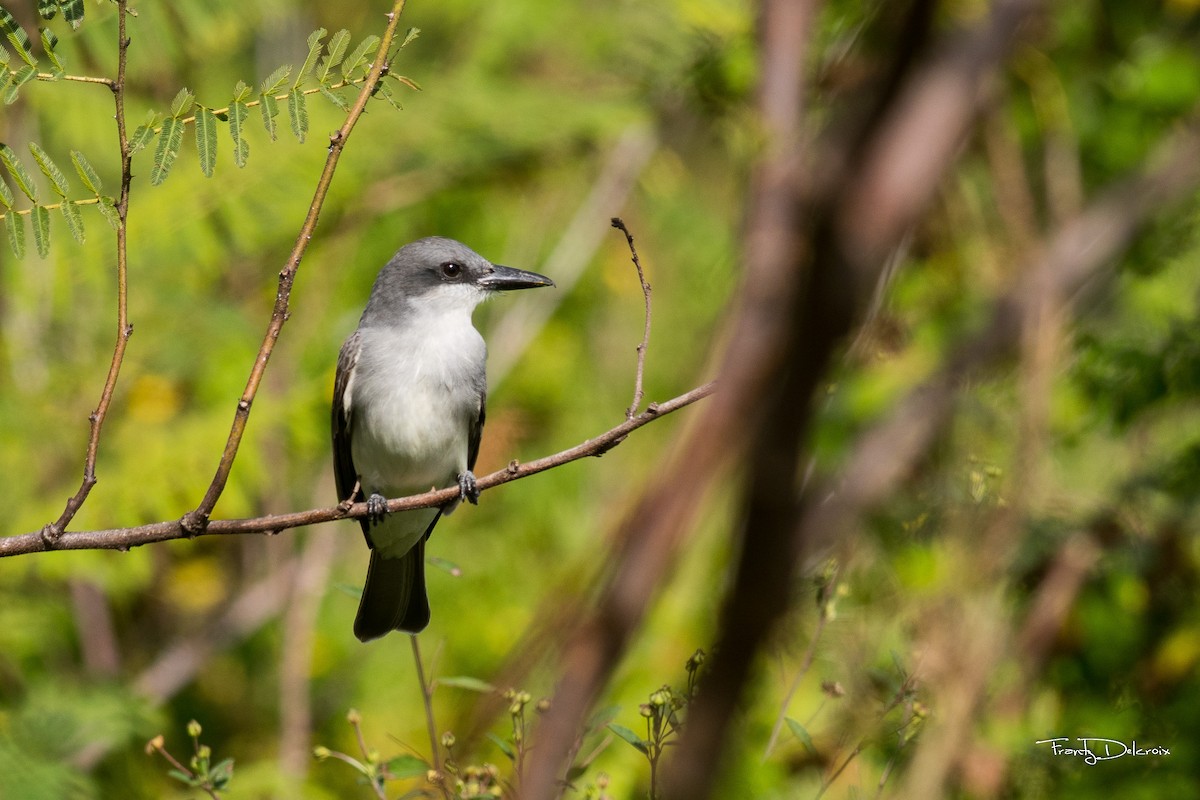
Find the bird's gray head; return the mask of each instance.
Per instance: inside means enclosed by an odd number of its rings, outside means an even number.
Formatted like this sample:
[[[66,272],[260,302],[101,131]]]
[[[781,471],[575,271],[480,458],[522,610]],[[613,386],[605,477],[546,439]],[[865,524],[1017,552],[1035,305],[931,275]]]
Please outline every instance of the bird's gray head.
[[[363,319],[385,319],[418,308],[447,313],[464,312],[468,314],[484,299],[494,292],[554,285],[552,280],[540,274],[493,264],[465,245],[455,240],[441,237],[429,237],[412,242],[402,247],[382,269],[376,279]]]

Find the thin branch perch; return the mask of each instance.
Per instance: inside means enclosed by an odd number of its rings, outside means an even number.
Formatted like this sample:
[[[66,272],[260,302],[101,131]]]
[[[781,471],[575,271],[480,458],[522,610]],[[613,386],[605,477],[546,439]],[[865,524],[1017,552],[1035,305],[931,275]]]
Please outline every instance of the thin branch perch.
[[[615,216],[611,221],[613,227],[619,229],[625,236],[637,274],[644,298],[645,307],[643,337],[637,348],[638,357],[635,378],[635,388],[632,402],[626,413],[626,419],[633,419],[644,396],[643,383],[646,353],[648,349],[652,314],[651,299],[651,287],[646,280],[634,243],[633,237],[623,221]]]
[[[45,540],[39,531],[0,539],[0,558],[50,550],[110,549],[124,551],[136,546],[200,535],[221,535],[274,533],[306,525],[367,516],[368,505],[364,502],[285,514],[243,519],[212,520],[198,533],[189,532],[179,519],[123,528],[87,531],[68,531],[51,544]],[[651,404],[642,413],[579,445],[524,464],[514,461],[504,468],[478,479],[478,488],[482,491],[590,456],[603,455],[624,440],[632,431],[712,394],[716,388],[716,383],[707,383],[662,403]],[[458,496],[459,488],[453,487],[387,501],[387,510],[391,512],[438,506]]]

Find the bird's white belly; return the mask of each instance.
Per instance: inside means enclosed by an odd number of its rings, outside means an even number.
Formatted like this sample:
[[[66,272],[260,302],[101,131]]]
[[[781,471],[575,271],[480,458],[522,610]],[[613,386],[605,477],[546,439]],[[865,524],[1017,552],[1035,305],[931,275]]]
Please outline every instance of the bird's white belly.
[[[366,493],[376,492],[391,497],[452,485],[459,474],[467,469],[468,433],[480,413],[477,377],[484,371],[484,343],[467,319],[465,328],[441,332],[441,336],[400,336],[386,332],[366,331],[347,405],[354,410],[351,434],[352,457]]]

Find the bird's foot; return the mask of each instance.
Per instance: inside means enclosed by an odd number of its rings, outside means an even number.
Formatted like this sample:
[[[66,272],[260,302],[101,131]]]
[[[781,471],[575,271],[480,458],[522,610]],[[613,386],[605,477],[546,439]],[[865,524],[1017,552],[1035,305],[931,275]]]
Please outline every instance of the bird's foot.
[[[477,506],[480,494],[475,475],[469,470],[460,474],[457,479],[461,498]]]
[[[373,523],[380,523],[387,514],[386,502],[385,498],[381,495],[377,493],[372,493],[367,500],[368,519]]]

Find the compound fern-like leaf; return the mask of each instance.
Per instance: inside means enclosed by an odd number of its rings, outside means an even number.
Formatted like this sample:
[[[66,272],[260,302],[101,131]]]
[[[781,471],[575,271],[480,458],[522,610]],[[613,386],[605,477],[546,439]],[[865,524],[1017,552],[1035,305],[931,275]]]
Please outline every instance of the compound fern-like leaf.
[[[83,20],[85,11],[83,0],[58,0],[58,4],[63,13],[66,20],[70,25],[73,30],[77,30],[80,26]]]
[[[271,94],[262,94],[260,97],[260,110],[264,125],[272,141],[276,141],[277,135],[276,118],[279,112],[277,99]]]
[[[289,93],[287,98],[289,115],[292,131],[300,143],[304,143],[308,129],[308,119],[305,95],[297,88],[293,88]]]
[[[212,110],[204,106],[198,106],[195,120],[197,148],[199,155],[201,169],[206,177],[211,177],[215,166],[217,147],[217,120]]]
[[[25,250],[24,227],[21,216],[14,212],[10,212],[5,215],[5,225],[10,248],[15,256],[18,260],[24,257]]]
[[[53,191],[61,197],[65,198],[70,190],[69,184],[66,177],[49,156],[36,142],[29,142],[29,148],[42,173],[50,180]]]
[[[164,120],[160,133],[151,172],[151,183],[158,186],[165,180],[179,153],[182,145],[184,126],[183,121],[175,117],[170,117]]]
[[[37,71],[35,66],[27,64],[10,77],[7,85],[4,90],[4,103],[9,106],[17,99],[20,88],[31,80],[36,76]]]
[[[33,203],[38,203],[38,196],[37,187],[11,147],[6,144],[0,144],[0,161],[13,179],[20,191]]]
[[[241,99],[235,99],[229,108],[228,117],[230,135],[234,145],[233,155],[235,163],[239,168],[244,167],[248,157],[249,146],[244,137],[244,124],[249,114],[249,110],[245,102]]]
[[[71,201],[64,201],[60,206],[61,213],[72,236],[79,244],[84,244],[86,238],[83,223],[82,215],[78,204]]]
[[[332,36],[328,42],[326,56],[321,60],[317,74],[319,83],[323,85],[328,83],[330,74],[343,60],[350,40],[349,30],[341,29]]]
[[[112,197],[104,196],[100,196],[97,207],[108,222],[114,231],[119,230],[122,226],[122,222],[115,206],[115,202]]]
[[[72,150],[71,155],[72,162],[81,181],[88,190],[97,196],[101,193],[103,185],[99,175],[87,159],[80,151]]]
[[[0,6],[0,30],[4,33],[5,37],[15,48],[19,57],[29,66],[36,68],[36,60],[32,52],[32,44],[25,31],[11,14],[4,8]]]
[[[48,209],[41,205],[33,205],[30,214],[35,245],[40,257],[45,258],[49,252],[49,243],[50,233]]]
[[[65,67],[57,52],[58,38],[49,28],[40,28],[43,50],[54,66],[54,73],[57,77],[65,72]]]
[[[319,28],[308,37],[307,43],[309,48],[307,56],[302,67],[296,74],[295,80],[293,84],[293,89],[297,89],[301,85],[305,78],[315,65],[317,57],[322,49],[321,41],[328,31],[324,28]]]
[[[365,73],[369,58],[373,57],[380,41],[380,37],[373,35],[369,35],[346,57],[341,66],[341,71],[344,78],[349,81],[355,79],[357,73],[361,70]]]

